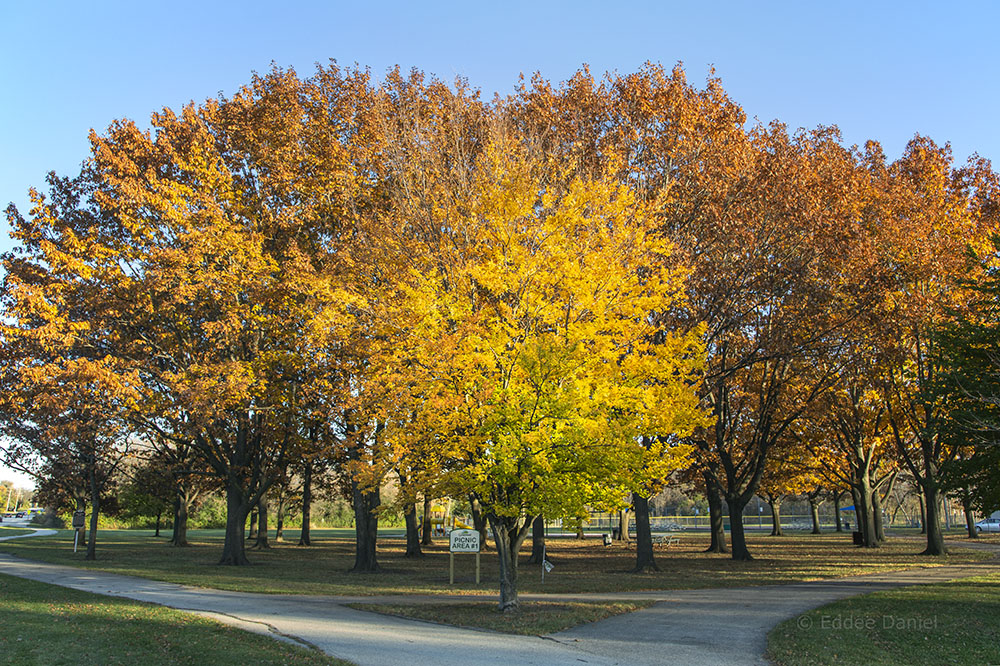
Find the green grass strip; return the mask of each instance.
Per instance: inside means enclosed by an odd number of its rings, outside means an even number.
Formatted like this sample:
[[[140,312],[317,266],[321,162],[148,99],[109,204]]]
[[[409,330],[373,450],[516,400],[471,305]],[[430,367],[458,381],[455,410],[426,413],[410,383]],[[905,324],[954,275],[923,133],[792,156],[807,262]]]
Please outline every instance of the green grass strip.
[[[35,531],[34,529],[23,528],[19,527],[9,527],[0,525],[0,537],[15,536],[13,535],[31,533]]]
[[[484,629],[498,632],[525,635],[544,635],[561,631],[580,624],[597,621],[611,616],[635,611],[652,605],[653,601],[641,601],[594,603],[560,602],[521,602],[519,612],[505,614],[500,612],[496,603],[418,604],[370,604],[366,603],[350,604],[356,609],[457,626]]]
[[[874,593],[835,602],[778,625],[769,635],[768,656],[779,666],[850,664],[881,665],[912,664],[956,664],[974,666],[1000,663],[1000,573],[985,576]]]
[[[349,662],[334,659],[318,652],[233,628],[199,616],[145,603],[92,594],[0,574],[0,664],[85,665],[140,664],[146,666],[196,664],[219,666],[252,664],[327,665],[349,666]]]

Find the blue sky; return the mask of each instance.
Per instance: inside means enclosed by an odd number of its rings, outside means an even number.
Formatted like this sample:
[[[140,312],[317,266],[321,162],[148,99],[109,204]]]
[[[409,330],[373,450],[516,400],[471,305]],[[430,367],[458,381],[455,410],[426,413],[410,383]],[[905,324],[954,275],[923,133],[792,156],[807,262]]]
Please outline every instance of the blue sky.
[[[43,186],[47,171],[72,175],[87,156],[89,129],[103,130],[113,119],[125,117],[144,123],[153,111],[232,91],[274,62],[308,76],[316,62],[360,63],[380,74],[393,65],[418,68],[446,79],[463,76],[489,96],[511,91],[519,74],[539,71],[550,80],[564,80],[586,62],[594,72],[632,72],[648,60],[670,66],[682,60],[691,81],[701,82],[713,65],[726,90],[753,117],[766,121],[777,118],[793,128],[836,123],[849,144],[877,138],[894,158],[917,131],[951,144],[958,161],[974,153],[1000,161],[1000,136],[994,126],[1000,97],[1000,54],[995,33],[1000,21],[1000,3],[862,2],[491,2],[188,2],[23,1],[0,4],[0,91],[0,207],[12,201],[26,213],[28,186]],[[5,220],[0,223],[0,251],[11,247]]]
[[[877,138],[894,157],[917,131],[951,143],[959,160],[974,152],[1000,159],[1000,141],[993,126],[999,94],[996,26],[1000,24],[1000,5],[986,2],[947,3],[589,2],[343,2],[93,2],[6,2],[0,10],[0,22],[5,28],[0,53],[0,206],[12,201],[24,208],[28,186],[43,184],[45,172],[73,173],[87,154],[89,129],[103,130],[114,118],[128,117],[143,123],[152,111],[232,91],[274,61],[306,75],[328,58],[370,66],[377,75],[396,63],[450,79],[461,74],[488,94],[510,92],[520,73],[538,70],[552,80],[563,80],[586,62],[596,71],[632,72],[648,60],[670,66],[682,60],[692,81],[702,81],[713,64],[727,91],[753,118],[782,120],[793,127],[838,124],[849,144]],[[10,246],[3,232],[0,247]]]

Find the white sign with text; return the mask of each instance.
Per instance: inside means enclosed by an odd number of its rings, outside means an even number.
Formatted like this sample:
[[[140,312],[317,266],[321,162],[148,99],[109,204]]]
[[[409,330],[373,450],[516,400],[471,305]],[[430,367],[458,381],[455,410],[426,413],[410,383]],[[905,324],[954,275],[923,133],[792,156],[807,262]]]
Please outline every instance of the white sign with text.
[[[469,529],[458,529],[450,531],[450,552],[454,553],[459,552],[467,552],[478,553],[480,550],[480,535],[478,531]]]

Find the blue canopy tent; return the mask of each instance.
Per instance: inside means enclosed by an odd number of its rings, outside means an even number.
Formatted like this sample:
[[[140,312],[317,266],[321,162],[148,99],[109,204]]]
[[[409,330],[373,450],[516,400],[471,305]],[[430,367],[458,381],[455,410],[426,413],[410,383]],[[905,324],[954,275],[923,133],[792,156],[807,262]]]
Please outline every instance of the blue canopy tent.
[[[851,505],[846,507],[841,507],[841,512],[852,512],[856,513],[855,505]],[[844,526],[846,529],[850,529],[850,524],[846,519],[844,522]],[[857,515],[855,519],[857,523]]]

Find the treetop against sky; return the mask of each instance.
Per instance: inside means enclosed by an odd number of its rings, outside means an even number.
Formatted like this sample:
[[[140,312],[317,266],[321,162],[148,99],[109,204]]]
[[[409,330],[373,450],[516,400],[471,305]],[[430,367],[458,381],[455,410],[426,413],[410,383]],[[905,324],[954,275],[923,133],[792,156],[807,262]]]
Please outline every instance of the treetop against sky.
[[[712,69],[752,121],[778,119],[793,128],[838,124],[846,144],[880,140],[890,158],[896,157],[916,131],[952,145],[957,164],[974,152],[991,159],[1000,152],[992,122],[1000,87],[994,85],[999,57],[992,34],[1000,8],[984,1],[954,7],[925,2],[871,6],[863,2],[823,4],[777,3],[767,5],[628,2],[609,7],[597,2],[509,3],[479,6],[456,2],[417,4],[397,2],[364,3],[199,3],[183,0],[166,9],[123,1],[59,4],[5,3],[0,14],[9,36],[0,45],[0,82],[8,93],[0,117],[0,205],[12,202],[28,213],[28,187],[43,188],[47,171],[72,176],[89,153],[88,130],[102,132],[116,118],[130,118],[147,128],[151,112],[236,91],[255,71],[266,72],[272,63],[310,75],[316,62],[361,63],[379,77],[392,66],[415,67],[448,81],[463,76],[487,98],[512,91],[521,76],[537,71],[554,82],[568,78],[586,62],[597,77],[608,71],[633,72],[649,61],[670,67],[682,61],[692,82],[702,82]],[[0,251],[11,248],[5,221],[0,221]],[[0,467],[0,477],[20,479]]]
[[[7,93],[0,115],[0,201],[26,208],[28,186],[42,186],[48,170],[71,175],[86,156],[88,130],[103,131],[113,119],[127,117],[146,125],[151,112],[233,91],[249,80],[251,71],[266,72],[272,62],[310,75],[314,65],[334,58],[346,66],[357,61],[379,76],[392,66],[416,67],[447,80],[464,76],[487,97],[512,91],[520,75],[538,71],[553,81],[565,79],[586,62],[597,75],[606,71],[631,72],[648,60],[669,67],[683,61],[691,81],[702,81],[713,66],[729,94],[744,107],[749,118],[780,119],[792,128],[838,124],[848,144],[878,139],[893,158],[917,132],[951,144],[960,163],[973,151],[990,158],[998,153],[991,117],[1000,89],[994,84],[999,59],[992,33],[1000,7],[984,1],[952,6],[930,2],[809,4],[679,3],[627,2],[610,6],[594,2],[506,3],[473,7],[463,2],[291,3],[198,3],[182,0],[169,9],[121,1],[58,4],[4,3],[0,17],[9,34],[0,47],[0,82]],[[0,250],[11,246],[4,232]]]

